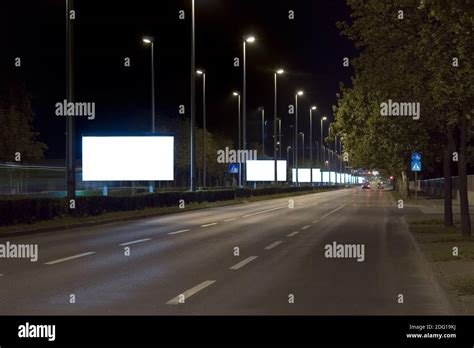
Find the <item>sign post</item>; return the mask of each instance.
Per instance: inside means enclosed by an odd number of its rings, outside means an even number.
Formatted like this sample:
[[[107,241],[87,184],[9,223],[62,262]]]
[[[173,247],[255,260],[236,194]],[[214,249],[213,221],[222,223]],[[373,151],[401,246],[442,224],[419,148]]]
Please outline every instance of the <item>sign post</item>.
[[[421,161],[422,157],[420,153],[416,152],[413,152],[411,156],[411,171],[414,171],[415,173],[415,200],[417,200],[417,193],[418,189],[417,182],[417,172],[420,172],[421,170]]]

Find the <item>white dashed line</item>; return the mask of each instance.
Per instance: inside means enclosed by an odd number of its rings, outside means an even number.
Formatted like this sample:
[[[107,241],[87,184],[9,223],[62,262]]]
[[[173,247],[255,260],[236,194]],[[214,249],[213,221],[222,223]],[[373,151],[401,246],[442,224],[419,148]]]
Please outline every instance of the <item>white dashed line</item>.
[[[347,205],[345,204],[327,213],[322,216],[321,216],[319,220],[321,220],[332,214],[341,209],[345,207]]]
[[[0,276],[4,276],[4,274],[0,274]]]
[[[168,233],[170,235],[178,234],[190,231],[190,229],[184,229],[182,230],[176,231]]]
[[[281,241],[278,241],[274,242],[264,248],[265,250],[269,250],[277,246],[283,242]]]
[[[287,235],[287,237],[292,237],[297,234],[299,233],[299,231],[295,231]]]
[[[119,244],[120,246],[124,246],[138,243],[144,242],[150,240],[151,240],[151,238],[148,238],[144,239],[136,240],[132,241]]]
[[[95,252],[87,252],[85,253],[79,254],[64,258],[48,262],[47,262],[44,264],[51,265],[67,261],[83,257],[90,255],[95,254]]]
[[[186,300],[200,291],[216,282],[215,280],[208,280],[201,283],[186,291],[172,299],[167,302],[167,304],[177,305],[178,304],[183,304],[179,301],[181,300],[182,302],[182,298],[184,295],[184,301]]]
[[[217,223],[215,222],[213,223],[212,223],[201,225],[201,227],[207,227],[215,225],[217,225]]]
[[[306,225],[301,228],[303,230],[304,230],[310,227],[310,225]]]
[[[236,220],[238,218],[233,218],[229,219],[223,221],[225,222],[228,222]]]
[[[230,269],[235,270],[239,269],[247,264],[252,261],[256,259],[259,256],[252,256],[245,259],[231,267],[230,268]]]
[[[286,208],[286,206],[282,206],[284,207],[279,207],[266,210],[258,212],[245,215],[241,216],[244,217],[248,217],[264,213],[280,209]]]

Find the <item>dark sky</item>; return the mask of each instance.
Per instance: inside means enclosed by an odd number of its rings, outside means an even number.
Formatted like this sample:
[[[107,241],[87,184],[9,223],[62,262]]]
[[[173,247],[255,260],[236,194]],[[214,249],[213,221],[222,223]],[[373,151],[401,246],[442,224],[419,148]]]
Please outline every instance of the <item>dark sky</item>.
[[[236,138],[237,120],[236,101],[230,93],[235,89],[241,90],[242,70],[233,66],[233,57],[242,57],[242,37],[251,32],[258,40],[248,47],[247,62],[247,96],[248,142],[260,141],[258,106],[264,106],[268,118],[273,117],[273,69],[284,66],[286,74],[279,78],[278,104],[279,114],[283,119],[284,144],[292,116],[288,115],[288,104],[294,103],[294,92],[301,87],[306,95],[300,99],[299,118],[300,128],[307,133],[309,122],[309,106],[316,103],[320,109],[315,116],[318,121],[323,112],[332,118],[331,106],[335,104],[339,81],[350,82],[351,69],[342,67],[342,57],[354,57],[355,50],[350,42],[340,35],[336,27],[336,21],[348,19],[349,11],[344,0],[196,0],[196,65],[207,70],[207,110],[209,131]],[[81,117],[76,123],[77,133],[146,132],[150,130],[150,48],[141,42],[142,35],[155,35],[156,104],[157,124],[160,116],[178,117],[178,105],[185,104],[189,118],[190,84],[190,32],[191,0],[128,1],[106,0],[76,0],[75,43],[75,75],[76,101],[96,102],[96,120],[90,121]],[[54,115],[55,103],[65,99],[65,0],[18,0],[1,2],[0,11],[6,20],[2,26],[2,43],[1,73],[23,83],[34,96],[35,127],[40,133],[40,139],[50,146],[47,156],[51,158],[63,157],[65,119]],[[197,123],[201,125],[201,79],[197,78]],[[13,68],[14,57],[22,57],[22,69]],[[131,57],[131,68],[123,67],[124,57]],[[181,9],[186,11],[186,20],[180,20],[177,13]],[[288,20],[288,10],[295,10],[295,20]],[[319,134],[319,122],[315,122],[314,135]]]

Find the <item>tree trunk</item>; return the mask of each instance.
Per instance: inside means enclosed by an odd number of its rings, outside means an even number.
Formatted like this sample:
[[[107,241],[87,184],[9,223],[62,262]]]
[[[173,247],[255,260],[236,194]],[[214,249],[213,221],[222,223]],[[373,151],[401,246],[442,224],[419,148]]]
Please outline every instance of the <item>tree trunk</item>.
[[[463,115],[460,122],[460,134],[461,132],[460,140],[459,153],[458,164],[459,186],[460,203],[461,219],[461,232],[463,236],[471,236],[471,228],[469,211],[469,207],[467,187],[467,179],[466,156],[467,128],[466,119]]]
[[[452,200],[452,185],[451,170],[452,152],[454,148],[453,143],[453,136],[452,127],[448,125],[447,132],[447,142],[444,147],[443,160],[444,182],[444,222],[445,226],[449,227],[453,226]]]
[[[400,191],[399,191],[401,195],[402,198],[408,198],[408,184],[409,186],[407,174],[405,170],[402,170],[401,173],[401,179],[398,186]]]

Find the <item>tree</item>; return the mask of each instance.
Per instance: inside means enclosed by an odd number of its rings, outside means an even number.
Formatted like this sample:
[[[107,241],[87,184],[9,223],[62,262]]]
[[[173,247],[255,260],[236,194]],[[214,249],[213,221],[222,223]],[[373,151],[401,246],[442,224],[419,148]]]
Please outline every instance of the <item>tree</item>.
[[[36,140],[38,133],[33,130],[34,113],[32,109],[31,100],[31,96],[22,85],[15,84],[11,84],[0,94],[0,160],[12,162],[16,160],[16,154],[19,153],[22,161],[32,162],[43,158],[44,152],[47,148],[45,144]]]

